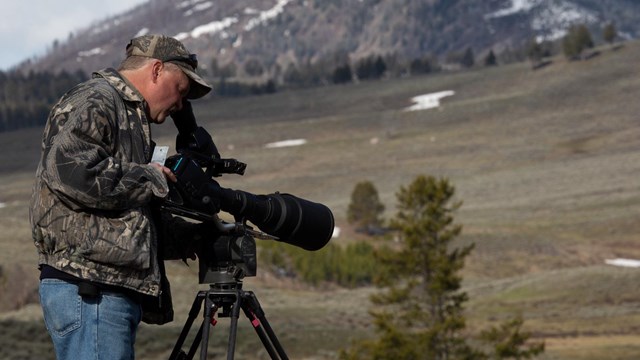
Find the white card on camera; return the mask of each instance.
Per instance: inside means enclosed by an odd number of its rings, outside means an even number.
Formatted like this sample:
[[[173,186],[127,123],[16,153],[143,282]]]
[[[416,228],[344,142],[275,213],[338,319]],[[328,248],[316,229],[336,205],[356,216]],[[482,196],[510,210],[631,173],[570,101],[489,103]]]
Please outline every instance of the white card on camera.
[[[154,149],[153,155],[151,161],[153,163],[157,163],[161,165],[164,165],[168,153],[169,147],[170,146],[156,146]]]

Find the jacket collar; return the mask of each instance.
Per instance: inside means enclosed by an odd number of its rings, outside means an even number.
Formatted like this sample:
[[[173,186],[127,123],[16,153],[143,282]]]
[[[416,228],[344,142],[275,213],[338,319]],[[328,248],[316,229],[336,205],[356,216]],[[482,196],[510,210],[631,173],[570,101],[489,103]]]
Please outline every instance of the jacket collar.
[[[137,89],[116,70],[112,68],[107,68],[102,70],[94,72],[92,75],[92,78],[103,78],[115,88],[122,98],[123,100],[127,101],[136,102],[140,102],[144,105],[147,103]]]

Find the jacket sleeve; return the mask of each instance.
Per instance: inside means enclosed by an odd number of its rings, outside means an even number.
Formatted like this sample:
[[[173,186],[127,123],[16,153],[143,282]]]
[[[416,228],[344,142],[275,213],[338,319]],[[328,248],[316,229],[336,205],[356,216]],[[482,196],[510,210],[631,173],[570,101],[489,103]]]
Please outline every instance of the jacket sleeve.
[[[147,205],[153,197],[165,197],[168,192],[166,180],[162,172],[150,165],[131,162],[115,156],[119,138],[118,132],[128,130],[121,129],[117,120],[117,112],[113,95],[96,90],[90,90],[83,93],[73,94],[56,106],[50,115],[49,124],[50,128],[45,134],[44,154],[42,162],[44,179],[50,189],[72,208],[79,209],[122,210]]]

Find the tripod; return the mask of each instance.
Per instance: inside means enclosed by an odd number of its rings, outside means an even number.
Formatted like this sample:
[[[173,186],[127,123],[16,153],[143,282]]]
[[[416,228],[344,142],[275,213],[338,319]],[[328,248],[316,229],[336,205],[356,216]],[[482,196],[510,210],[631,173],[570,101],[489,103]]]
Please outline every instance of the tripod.
[[[170,356],[170,360],[193,359],[198,347],[202,341],[200,352],[200,360],[206,360],[207,356],[208,341],[211,324],[215,325],[214,317],[217,311],[221,310],[220,317],[230,317],[229,338],[227,352],[227,359],[232,360],[234,356],[239,314],[241,308],[250,321],[265,348],[272,359],[288,359],[286,354],[269,323],[254,293],[242,290],[242,282],[212,283],[208,291],[199,291],[193,303],[187,320]],[[182,346],[201,308],[204,302],[204,319],[188,353],[182,351]]]

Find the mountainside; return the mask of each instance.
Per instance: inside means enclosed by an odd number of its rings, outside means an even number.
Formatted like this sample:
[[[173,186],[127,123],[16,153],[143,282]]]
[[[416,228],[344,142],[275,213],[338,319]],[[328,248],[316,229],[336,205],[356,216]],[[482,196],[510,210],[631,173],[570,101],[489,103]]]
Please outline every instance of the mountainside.
[[[75,32],[63,41],[56,41],[46,55],[26,61],[18,67],[26,71],[60,70],[88,72],[108,66],[116,66],[122,58],[125,46],[130,38],[147,33],[164,33],[182,40],[190,50],[198,54],[203,71],[211,70],[214,58],[218,65],[235,64],[240,69],[249,61],[256,63],[271,77],[277,76],[291,64],[297,66],[322,61],[355,60],[371,55],[394,55],[405,61],[427,56],[441,56],[471,48],[478,55],[492,49],[496,52],[520,47],[533,38],[553,40],[562,37],[568,26],[575,23],[588,24],[597,40],[604,24],[613,22],[622,38],[636,38],[640,33],[640,2],[628,0],[362,0],[188,0],[177,2],[170,0],[151,0],[123,14],[111,17]]]

